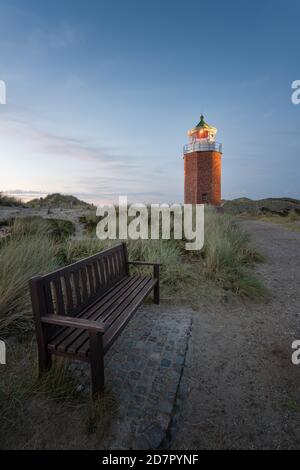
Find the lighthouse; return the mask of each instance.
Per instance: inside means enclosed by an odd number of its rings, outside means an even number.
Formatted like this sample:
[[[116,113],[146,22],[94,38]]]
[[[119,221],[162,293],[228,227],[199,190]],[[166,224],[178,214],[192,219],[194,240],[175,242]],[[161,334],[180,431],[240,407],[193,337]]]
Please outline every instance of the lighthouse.
[[[184,146],[184,204],[203,204],[220,205],[221,201],[221,167],[222,145],[215,141],[217,130],[216,128],[206,123],[202,114],[199,123],[192,129],[188,131],[189,143]]]

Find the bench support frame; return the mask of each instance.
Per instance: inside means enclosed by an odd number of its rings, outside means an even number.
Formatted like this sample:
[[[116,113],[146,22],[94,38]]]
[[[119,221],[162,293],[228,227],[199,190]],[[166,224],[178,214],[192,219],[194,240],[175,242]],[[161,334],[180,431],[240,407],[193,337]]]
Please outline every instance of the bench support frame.
[[[92,332],[92,330],[89,334],[90,342],[90,366],[91,370],[92,390],[92,395],[96,396],[104,390],[104,362],[103,339],[103,334],[98,332]]]
[[[90,363],[92,388],[92,394],[95,398],[104,391],[104,355],[121,330],[114,333],[113,340],[104,347],[104,334],[107,328],[101,321],[80,317],[80,310],[66,311],[66,305],[73,304],[73,297],[68,297],[67,302],[63,297],[61,278],[68,278],[70,272],[77,274],[75,269],[87,269],[87,273],[90,274],[89,289],[94,288],[93,296],[90,302],[91,304],[105,292],[95,271],[94,278],[91,272],[91,265],[104,261],[99,270],[106,269],[109,264],[107,260],[109,255],[113,254],[113,263],[117,263],[119,271],[124,273],[125,278],[130,276],[129,265],[142,266],[153,266],[153,279],[157,282],[153,283],[153,303],[158,304],[160,300],[159,277],[160,264],[141,261],[128,261],[127,247],[125,242],[111,249],[102,252],[44,276],[36,276],[30,280],[30,289],[33,313],[34,317],[38,350],[39,372],[40,377],[50,369],[52,364],[52,354],[59,355],[84,361]],[[48,345],[53,331],[60,327],[69,327],[86,331],[89,339],[89,353],[87,357],[82,357],[76,354],[49,350]],[[56,289],[56,301],[59,308],[64,311],[53,312],[53,300],[51,301],[51,293],[50,282],[54,283]],[[109,282],[113,281],[113,271],[111,267],[109,273],[102,278]],[[85,299],[83,308],[89,308],[89,299]],[[83,290],[87,293],[87,285],[83,285]],[[130,319],[137,309],[138,305],[130,315]],[[64,286],[70,290],[70,284]],[[81,279],[86,281],[86,274]],[[115,250],[119,250],[117,256]],[[143,299],[141,297],[139,305]]]

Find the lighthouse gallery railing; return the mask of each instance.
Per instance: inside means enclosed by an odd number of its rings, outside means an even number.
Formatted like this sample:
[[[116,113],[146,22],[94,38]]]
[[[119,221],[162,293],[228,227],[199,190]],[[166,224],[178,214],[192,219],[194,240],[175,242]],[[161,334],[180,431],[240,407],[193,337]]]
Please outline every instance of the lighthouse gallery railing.
[[[209,143],[207,142],[203,143],[198,141],[199,142],[195,142],[191,143],[185,145],[183,149],[184,154],[199,151],[216,151],[222,153],[222,144],[217,142],[213,142]]]

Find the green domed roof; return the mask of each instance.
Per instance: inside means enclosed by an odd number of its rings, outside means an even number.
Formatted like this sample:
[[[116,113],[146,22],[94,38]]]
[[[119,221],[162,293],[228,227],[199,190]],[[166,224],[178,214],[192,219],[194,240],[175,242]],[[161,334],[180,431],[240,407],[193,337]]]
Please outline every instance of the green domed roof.
[[[196,126],[196,128],[210,128],[212,127],[208,125],[204,120],[204,116],[202,115],[201,114],[200,119],[199,123]]]

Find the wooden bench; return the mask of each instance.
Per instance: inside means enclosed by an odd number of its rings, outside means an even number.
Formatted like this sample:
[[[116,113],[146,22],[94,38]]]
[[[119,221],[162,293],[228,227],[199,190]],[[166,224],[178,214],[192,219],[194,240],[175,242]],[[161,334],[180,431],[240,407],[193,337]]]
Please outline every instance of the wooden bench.
[[[34,277],[30,281],[31,298],[36,330],[39,360],[39,369],[40,375],[50,369],[52,355],[64,356],[89,362],[91,367],[92,393],[96,394],[102,391],[104,386],[104,355],[149,293],[154,289],[154,302],[159,304],[159,263],[152,263],[133,261],[128,261],[127,248],[126,244],[122,243],[114,247],[55,271],[47,275]],[[130,275],[129,265],[153,265],[153,276],[139,275]]]

